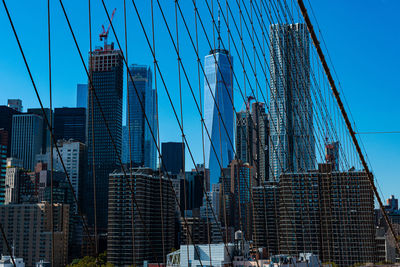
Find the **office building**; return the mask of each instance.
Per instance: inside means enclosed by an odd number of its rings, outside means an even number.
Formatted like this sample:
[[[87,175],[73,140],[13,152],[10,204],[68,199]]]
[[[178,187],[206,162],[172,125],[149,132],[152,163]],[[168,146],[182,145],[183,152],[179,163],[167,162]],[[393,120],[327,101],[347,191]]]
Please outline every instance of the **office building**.
[[[238,160],[233,160],[229,166],[231,174],[230,173],[231,181],[231,191],[233,195],[233,226],[235,231],[240,230],[242,231],[244,235],[246,240],[252,240],[253,216],[251,192],[252,188],[256,185],[255,180],[254,168],[247,163],[243,163],[242,161]]]
[[[115,50],[113,44],[94,50],[90,56],[90,71],[93,84],[99,102],[92,103],[88,100],[88,122],[93,121],[93,131],[90,123],[86,124],[87,129],[88,167],[88,175],[83,184],[83,189],[85,193],[82,195],[83,211],[86,215],[90,226],[94,226],[94,192],[93,181],[94,174],[96,183],[97,225],[99,232],[105,232],[107,229],[107,221],[109,174],[120,166],[118,158],[121,156],[122,130],[122,107],[123,85],[123,65],[121,51]],[[108,128],[115,143],[116,151],[104,121],[99,106],[101,106],[105,119],[108,124]],[[91,93],[89,87],[89,98]]]
[[[72,139],[79,142],[84,143],[86,142],[86,108],[56,108],[54,112],[54,133],[55,141],[62,140],[62,139],[67,140]]]
[[[164,172],[168,172],[172,174],[178,174],[185,171],[185,144],[181,142],[166,142],[161,144],[162,158],[162,164],[161,168],[162,168]]]
[[[121,159],[123,164],[129,164],[129,131],[128,126],[123,126],[122,129],[122,152]]]
[[[365,172],[356,171],[352,169],[346,172],[339,172],[334,170],[332,164],[319,164],[318,170],[311,170],[306,172],[281,174],[279,185],[279,201],[280,211],[279,230],[280,236],[279,240],[281,253],[286,253],[292,255],[305,251],[318,254],[323,262],[334,262],[339,266],[348,266],[361,262],[373,262],[376,248],[375,241],[375,230],[373,213],[374,209],[374,195]]]
[[[54,222],[54,247],[52,247],[52,239],[50,213],[51,207],[49,203],[46,202],[37,204],[13,204],[0,206],[0,222],[3,226],[9,240],[11,240],[14,247],[14,257],[23,258],[27,266],[33,266],[40,260],[45,260],[51,262],[52,250],[54,250],[54,266],[66,266],[68,258],[68,239],[69,225],[68,221],[69,215],[69,206],[61,204],[54,204],[53,212]],[[0,250],[1,254],[6,255],[10,254],[3,238],[0,243]]]
[[[28,115],[29,114],[35,114],[41,116],[42,118],[43,123],[42,128],[43,128],[42,133],[43,131],[42,140],[42,144],[41,153],[44,154],[50,150],[51,134],[43,114],[43,112],[41,108],[31,108],[27,110]],[[44,111],[46,115],[48,121],[50,122],[50,118],[52,119],[53,123],[52,125],[54,126],[54,116],[53,111],[52,111],[48,108],[44,108]]]
[[[248,106],[246,111],[238,112],[236,118],[236,152],[237,158],[246,163],[248,163],[255,168],[255,178],[258,184],[268,180],[269,170],[269,160],[268,147],[269,131],[267,115],[265,111],[264,103],[256,102],[251,105],[251,112],[250,109],[250,103],[247,103]]]
[[[233,158],[234,154],[232,145],[234,145],[234,129],[233,92],[233,59],[228,50],[216,49],[211,51],[205,58],[204,66],[205,70],[204,89],[204,121],[211,138],[205,137],[205,168],[210,169],[210,175],[211,183],[217,183],[220,176],[221,168],[226,167]],[[214,147],[211,146],[211,141]],[[219,116],[218,107],[220,112]]]
[[[11,147],[12,129],[12,119],[13,115],[18,114],[20,114],[20,112],[6,106],[0,106],[0,129],[4,129],[3,130],[8,132],[7,149],[7,157],[11,157]]]
[[[157,148],[154,140],[157,140],[158,127],[157,100],[156,92],[152,87],[152,74],[151,70],[148,66],[140,65],[131,65],[129,69],[132,76],[132,81],[129,77],[128,87],[129,101],[127,104],[127,111],[128,113],[126,125],[130,128],[132,166],[136,167],[147,167],[155,170],[157,165]],[[145,118],[145,114],[149,123],[149,125]],[[151,133],[153,131],[154,139]],[[137,89],[138,96],[136,93]]]
[[[5,195],[4,204],[34,203],[38,202],[37,195],[37,191],[34,191],[37,189],[38,181],[35,176],[35,172],[28,173],[23,167],[22,161],[18,159],[14,158],[7,158],[7,166],[5,180]]]
[[[8,107],[13,109],[14,110],[18,111],[20,114],[23,110],[22,101],[21,99],[8,99],[7,105]]]
[[[107,241],[107,261],[117,266],[127,266],[135,263],[139,266],[143,265],[143,261],[163,263],[163,256],[173,249],[175,234],[175,198],[173,194],[172,188],[168,179],[159,177],[158,173],[148,168],[139,168],[133,170],[133,177],[131,181],[129,177],[124,177],[124,173],[120,172],[114,172],[110,175],[110,179],[108,219],[109,223]],[[131,186],[134,190],[134,195],[137,205],[132,202]],[[133,208],[134,233],[132,237],[132,210]],[[140,210],[142,216],[138,215]],[[133,248],[133,239],[135,245]]]
[[[313,118],[312,101],[310,91],[310,58],[309,49],[310,43],[307,29],[305,24],[291,24],[280,25],[276,24],[270,26],[270,37],[271,51],[270,55],[271,69],[271,89],[270,108],[269,112],[270,116],[270,133],[271,139],[269,151],[270,163],[270,181],[278,179],[282,172],[294,172],[311,170],[315,168],[315,140],[313,134]]]
[[[270,256],[279,254],[279,207],[278,184],[273,182],[271,183],[268,182],[259,186],[253,187],[254,211],[254,217],[255,221],[254,224],[253,239],[254,243],[257,248],[266,248],[268,258]]]
[[[8,137],[8,132],[3,129],[0,129],[0,204],[1,206],[4,202],[5,198],[5,182],[7,163],[7,147],[9,136]]]
[[[189,171],[184,173],[185,177],[181,181],[180,190],[181,188],[180,198],[181,196],[180,202],[182,210],[181,209],[182,214],[185,210],[191,210],[200,208],[202,204],[204,193],[204,174],[202,171],[198,172],[194,171]]]
[[[29,170],[33,170],[35,165],[35,159],[36,155],[41,153],[43,141],[43,120],[41,116],[34,114],[18,114],[13,116],[12,121],[12,143],[11,156],[18,159],[22,160],[22,164],[25,169]]]
[[[87,84],[77,84],[77,90],[76,107],[79,108],[87,108],[88,104],[88,92],[89,92]]]

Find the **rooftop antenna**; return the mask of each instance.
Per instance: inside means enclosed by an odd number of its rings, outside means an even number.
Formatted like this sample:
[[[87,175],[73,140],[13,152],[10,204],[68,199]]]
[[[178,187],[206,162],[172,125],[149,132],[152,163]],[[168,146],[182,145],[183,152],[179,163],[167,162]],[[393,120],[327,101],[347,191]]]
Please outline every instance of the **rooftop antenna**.
[[[219,0],[218,1],[218,31],[217,29],[218,33],[218,51],[220,48],[220,43],[221,39],[220,32],[220,4]]]

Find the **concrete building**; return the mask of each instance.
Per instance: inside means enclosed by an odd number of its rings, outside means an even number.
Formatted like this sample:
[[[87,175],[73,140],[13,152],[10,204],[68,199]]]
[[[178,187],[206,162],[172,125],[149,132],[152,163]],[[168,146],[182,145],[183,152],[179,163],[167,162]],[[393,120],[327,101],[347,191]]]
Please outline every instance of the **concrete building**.
[[[346,172],[334,171],[332,164],[319,164],[318,170],[296,173],[284,173],[280,175],[279,190],[279,214],[280,251],[291,255],[295,255],[303,251],[311,252],[318,255],[323,262],[334,262],[339,266],[348,266],[361,262],[373,262],[375,253],[374,196],[366,173],[352,169]]]
[[[232,144],[234,143],[234,125],[233,96],[233,59],[228,50],[219,49],[212,50],[205,58],[204,66],[205,70],[204,89],[204,122],[211,136],[211,143],[209,138],[205,138],[205,167],[210,170],[210,176],[211,184],[217,183],[220,176],[221,168],[227,166],[234,156]],[[212,141],[215,150],[210,146]],[[227,132],[224,128],[223,124],[224,122]],[[218,106],[220,113],[218,111],[217,106]],[[221,166],[217,163],[220,162]]]
[[[271,73],[271,87],[270,108],[269,112],[270,116],[270,131],[271,139],[269,151],[269,160],[271,168],[269,177],[271,181],[277,180],[282,172],[295,172],[304,171],[315,169],[315,139],[313,135],[313,116],[312,101],[310,91],[310,54],[309,49],[310,43],[307,28],[305,24],[275,24],[270,26],[270,39],[271,51],[270,55]]]
[[[43,120],[41,116],[34,114],[20,114],[18,115],[14,115],[12,119],[12,136],[11,153],[12,157],[20,159],[24,168],[28,170],[33,170],[35,165],[35,159],[36,155],[41,153],[42,149],[43,139]]]
[[[55,148],[53,149],[54,163],[53,161],[54,167],[57,171],[64,172],[61,162],[61,158],[62,158],[67,172],[71,181],[76,196],[79,202],[81,195],[82,181],[85,180],[87,173],[86,165],[87,161],[87,154],[86,145],[82,142],[71,140],[61,140],[57,142],[57,143],[61,156],[60,158]]]
[[[15,204],[20,202],[20,185],[27,177],[26,171],[23,169],[21,161],[17,159],[13,158],[7,158],[7,167],[5,179],[5,195],[4,204]]]
[[[8,107],[13,109],[21,113],[23,111],[22,100],[20,99],[8,99],[7,104]]]
[[[27,267],[32,267],[42,259],[47,261],[51,261],[52,249],[54,249],[54,265],[61,267],[67,264],[68,247],[69,217],[69,206],[61,204],[54,204],[54,247],[52,248],[50,220],[50,212],[51,206],[47,202],[36,204],[21,204],[15,205],[13,204],[0,206],[0,221],[6,233],[8,240],[13,240],[15,257],[24,259]],[[9,253],[3,239],[0,241],[0,252],[5,255]]]
[[[95,174],[96,181],[97,227],[100,233],[107,232],[107,221],[109,174],[120,167],[118,158],[121,154],[122,132],[123,68],[122,54],[120,50],[115,50],[113,43],[103,48],[99,48],[93,51],[89,56],[91,79],[99,102],[95,101],[88,101],[87,145],[88,149],[88,175],[83,184],[83,189],[86,193],[82,195],[82,208],[83,212],[87,217],[89,226],[94,226],[94,193],[93,178]],[[101,112],[99,106],[101,106],[105,119],[108,123],[109,130],[116,146],[115,151],[112,140],[107,129]],[[89,84],[89,99],[91,99],[91,89]],[[94,123],[92,131],[91,123],[92,119]]]
[[[148,168],[138,168],[133,170],[133,179],[124,176],[123,172],[114,172],[110,174],[109,195],[107,250],[107,257],[108,261],[116,266],[125,266],[135,264],[141,266],[145,260],[159,263],[163,262],[163,255],[166,255],[173,248],[175,235],[175,199],[170,181],[165,178],[158,176],[158,172],[154,172]],[[136,200],[136,204],[131,202],[133,196]],[[132,233],[132,220],[134,224],[134,233]],[[135,191],[132,196],[131,187]]]

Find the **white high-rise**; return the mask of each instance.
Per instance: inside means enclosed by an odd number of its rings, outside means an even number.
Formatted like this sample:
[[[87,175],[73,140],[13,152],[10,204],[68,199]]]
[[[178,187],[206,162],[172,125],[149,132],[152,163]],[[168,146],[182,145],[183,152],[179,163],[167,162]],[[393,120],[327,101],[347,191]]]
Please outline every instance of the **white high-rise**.
[[[313,120],[312,99],[310,93],[310,64],[309,37],[306,25],[302,24],[279,25],[275,24],[270,26],[270,35],[271,53],[270,57],[271,71],[270,125],[270,133],[271,139],[269,153],[271,167],[270,172],[270,180],[278,179],[281,173],[287,171],[296,172],[302,170],[306,171],[315,168],[315,140],[313,134]]]

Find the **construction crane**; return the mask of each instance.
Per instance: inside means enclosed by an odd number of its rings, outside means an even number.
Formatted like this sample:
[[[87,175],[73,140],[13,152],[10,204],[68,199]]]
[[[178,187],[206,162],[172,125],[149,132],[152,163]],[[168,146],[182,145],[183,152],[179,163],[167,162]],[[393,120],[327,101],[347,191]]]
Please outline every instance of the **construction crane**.
[[[106,31],[104,25],[102,25],[102,31],[99,35],[100,39],[100,41],[103,41],[104,38],[104,50],[106,50],[107,44],[108,35],[112,20],[113,20],[114,15],[116,11],[116,8],[114,8],[114,9],[111,16],[110,22]]]
[[[250,108],[251,100],[255,100],[256,99],[252,96],[247,96],[246,106],[246,110],[249,111],[250,111]]]

